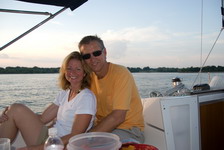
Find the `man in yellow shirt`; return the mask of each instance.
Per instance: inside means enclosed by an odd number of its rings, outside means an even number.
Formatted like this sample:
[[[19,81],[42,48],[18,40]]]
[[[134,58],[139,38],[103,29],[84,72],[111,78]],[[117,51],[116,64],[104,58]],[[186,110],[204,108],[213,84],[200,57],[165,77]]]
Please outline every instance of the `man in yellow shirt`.
[[[91,131],[96,132],[111,132],[118,135],[123,143],[131,141],[133,142],[142,143],[144,142],[144,137],[143,133],[144,127],[144,123],[142,111],[143,109],[140,97],[134,79],[132,75],[126,67],[108,62],[106,59],[107,51],[102,40],[96,36],[85,36],[79,43],[79,49],[81,53],[84,60],[93,71],[91,75],[91,89],[96,96],[97,100],[96,124]]]

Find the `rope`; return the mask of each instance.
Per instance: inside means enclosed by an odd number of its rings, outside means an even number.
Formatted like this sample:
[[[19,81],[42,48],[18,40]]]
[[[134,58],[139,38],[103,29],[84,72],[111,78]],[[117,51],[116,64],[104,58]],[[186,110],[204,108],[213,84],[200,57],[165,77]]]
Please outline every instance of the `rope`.
[[[201,47],[200,60],[200,67],[202,67],[202,58],[203,44],[203,0],[201,0],[201,7],[202,5],[201,10]],[[201,83],[201,76],[200,77],[200,85]],[[201,74],[201,72],[199,72],[200,76]]]
[[[222,28],[219,33],[211,49],[204,62],[200,69],[200,70],[197,75],[197,76],[192,85],[193,88],[194,84],[196,81],[200,73],[201,73],[204,66],[207,61],[207,60],[211,53],[213,49],[221,34],[224,28]]]

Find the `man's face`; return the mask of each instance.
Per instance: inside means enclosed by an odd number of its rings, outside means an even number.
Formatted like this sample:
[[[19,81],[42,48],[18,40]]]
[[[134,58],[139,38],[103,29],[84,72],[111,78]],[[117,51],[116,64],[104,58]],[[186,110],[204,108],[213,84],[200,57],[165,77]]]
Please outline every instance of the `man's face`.
[[[93,41],[88,44],[83,45],[80,47],[80,51],[82,54],[83,58],[88,65],[92,70],[92,71],[97,72],[101,72],[105,63],[106,63],[106,49],[103,49],[99,44],[97,41]]]

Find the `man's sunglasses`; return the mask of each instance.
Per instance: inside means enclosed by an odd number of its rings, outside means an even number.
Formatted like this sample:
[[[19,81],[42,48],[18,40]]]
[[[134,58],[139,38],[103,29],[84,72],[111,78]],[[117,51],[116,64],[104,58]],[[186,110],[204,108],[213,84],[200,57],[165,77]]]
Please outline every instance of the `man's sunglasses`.
[[[92,55],[95,57],[100,56],[102,53],[104,49],[104,47],[102,50],[98,50],[93,52]],[[82,54],[82,57],[84,60],[92,58],[91,57],[91,53],[87,53],[89,54]]]

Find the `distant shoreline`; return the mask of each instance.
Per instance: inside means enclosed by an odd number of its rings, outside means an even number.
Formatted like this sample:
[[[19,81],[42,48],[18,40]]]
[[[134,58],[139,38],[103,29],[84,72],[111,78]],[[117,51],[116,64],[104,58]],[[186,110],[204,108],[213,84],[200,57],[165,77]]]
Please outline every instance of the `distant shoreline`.
[[[6,67],[4,68],[0,67],[0,74],[42,74],[55,73],[59,73],[60,68],[59,67],[51,68],[41,68],[36,66],[34,67],[22,67],[16,66],[18,67]],[[144,67],[143,68],[137,67],[127,67],[130,72],[133,73],[157,73],[155,72],[164,73],[172,73],[176,72],[181,73],[192,73],[199,72],[201,68],[197,67],[178,68],[160,67],[156,68]],[[224,66],[205,66],[204,68],[203,66],[202,72],[224,72]]]

